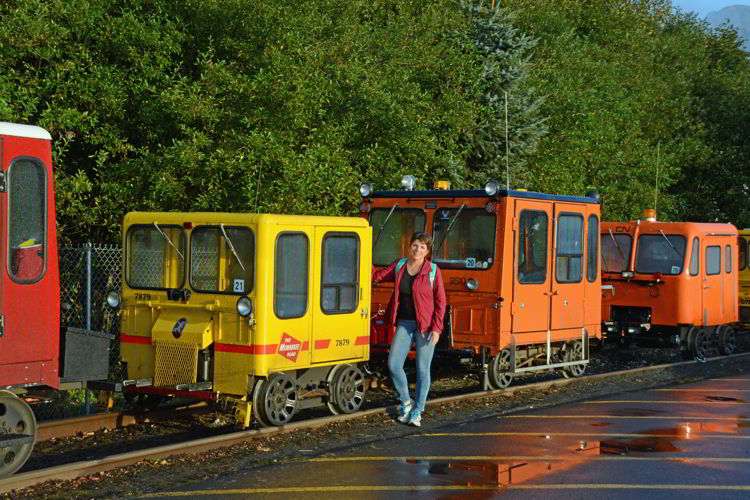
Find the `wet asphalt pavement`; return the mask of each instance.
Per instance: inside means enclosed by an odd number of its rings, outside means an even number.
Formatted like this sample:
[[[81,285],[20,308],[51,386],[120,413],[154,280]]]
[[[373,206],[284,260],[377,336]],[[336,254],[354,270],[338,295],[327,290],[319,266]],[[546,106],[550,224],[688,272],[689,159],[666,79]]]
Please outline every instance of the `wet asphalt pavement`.
[[[468,423],[438,426],[375,442],[368,446],[308,457],[301,448],[298,460],[278,465],[269,465],[217,480],[193,483],[183,489],[148,495],[139,498],[196,498],[229,499],[244,498],[293,499],[354,498],[359,500],[405,498],[526,499],[532,498],[578,499],[583,498],[612,499],[657,498],[661,500],[686,497],[727,499],[750,498],[750,376],[740,375],[654,389],[636,391],[549,408],[486,418]]]

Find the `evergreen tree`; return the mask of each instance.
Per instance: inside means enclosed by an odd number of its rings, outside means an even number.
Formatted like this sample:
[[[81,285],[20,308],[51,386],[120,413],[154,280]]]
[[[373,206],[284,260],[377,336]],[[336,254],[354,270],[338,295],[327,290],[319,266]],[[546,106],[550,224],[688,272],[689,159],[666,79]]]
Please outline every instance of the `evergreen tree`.
[[[537,42],[534,38],[523,33],[513,25],[513,18],[508,9],[487,6],[488,2],[476,2],[462,0],[462,6],[472,24],[470,34],[482,66],[478,81],[483,112],[476,128],[470,132],[471,151],[467,161],[465,184],[472,186],[481,186],[491,178],[506,183],[506,153],[508,162],[509,182],[511,188],[530,187],[532,173],[527,164],[527,158],[534,153],[539,140],[546,132],[545,121],[540,112],[540,105],[543,101],[529,85],[528,78],[531,54]]]

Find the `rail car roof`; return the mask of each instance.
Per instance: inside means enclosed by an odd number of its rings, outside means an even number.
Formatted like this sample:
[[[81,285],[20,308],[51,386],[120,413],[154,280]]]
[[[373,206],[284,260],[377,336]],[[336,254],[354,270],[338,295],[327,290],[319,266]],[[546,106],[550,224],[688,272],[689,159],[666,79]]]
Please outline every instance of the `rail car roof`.
[[[128,212],[124,218],[124,224],[139,224],[156,222],[162,224],[180,224],[187,222],[208,225],[229,224],[263,224],[314,225],[360,227],[369,227],[369,223],[360,217],[345,217],[302,215],[284,215],[276,214],[205,212]]]
[[[737,228],[733,225],[729,223],[705,222],[680,222],[658,221],[634,220],[625,222],[601,221],[602,231],[605,232],[608,227],[615,226],[627,226],[630,228],[640,228],[642,232],[661,229],[666,230],[680,230],[707,231],[713,231],[725,233],[737,234]]]
[[[581,203],[599,204],[600,202],[593,198],[582,196],[558,195],[527,191],[505,190],[499,190],[494,196],[490,196],[483,190],[416,190],[412,191],[400,190],[392,191],[375,191],[368,196],[368,198],[396,198],[429,199],[468,198],[489,198],[510,197]]]
[[[6,122],[0,122],[0,135],[13,136],[19,137],[51,140],[51,136],[49,132],[42,128],[37,126],[18,124]]]

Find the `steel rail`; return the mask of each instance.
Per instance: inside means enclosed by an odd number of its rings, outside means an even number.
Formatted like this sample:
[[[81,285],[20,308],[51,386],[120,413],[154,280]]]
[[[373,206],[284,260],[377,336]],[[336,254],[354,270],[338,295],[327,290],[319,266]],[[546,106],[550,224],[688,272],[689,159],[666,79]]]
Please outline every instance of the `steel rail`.
[[[15,489],[25,488],[51,480],[68,480],[136,463],[148,459],[162,459],[177,454],[198,453],[224,447],[262,437],[283,434],[303,429],[311,429],[321,427],[330,423],[347,421],[387,412],[392,406],[369,409],[351,414],[330,416],[296,422],[279,427],[272,427],[242,431],[190,441],[118,454],[99,459],[46,468],[14,475],[0,481],[0,493],[5,493]],[[450,402],[504,395],[527,390],[539,390],[563,386],[571,384],[671,368],[677,366],[723,361],[750,356],[750,352],[731,355],[708,358],[703,361],[688,361],[650,366],[565,379],[560,379],[510,387],[504,389],[476,392],[433,399],[427,402],[429,406]]]
[[[62,438],[77,435],[75,434],[93,432],[103,429],[112,429],[137,424],[154,422],[210,411],[209,407],[204,403],[196,403],[181,407],[167,408],[159,410],[145,412],[129,411],[104,413],[40,422],[37,427],[37,442],[48,440],[54,438]]]

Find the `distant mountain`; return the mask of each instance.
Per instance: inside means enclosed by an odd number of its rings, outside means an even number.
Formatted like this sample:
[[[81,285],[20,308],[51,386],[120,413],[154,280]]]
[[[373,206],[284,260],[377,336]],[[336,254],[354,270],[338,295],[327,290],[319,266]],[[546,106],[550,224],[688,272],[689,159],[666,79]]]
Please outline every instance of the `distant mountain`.
[[[744,46],[745,50],[750,51],[750,6],[746,5],[733,5],[711,13],[707,14],[706,18],[711,26],[716,27],[726,22],[734,26],[738,33],[745,41]]]

